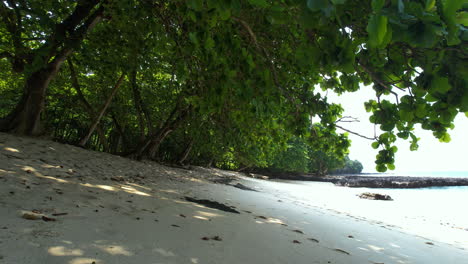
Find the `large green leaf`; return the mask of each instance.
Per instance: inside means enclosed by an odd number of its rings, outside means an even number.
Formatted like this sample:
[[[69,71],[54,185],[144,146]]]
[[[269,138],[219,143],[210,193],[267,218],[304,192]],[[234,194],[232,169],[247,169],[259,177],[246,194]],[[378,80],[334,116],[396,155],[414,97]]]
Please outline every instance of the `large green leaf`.
[[[307,6],[310,10],[315,11],[317,11],[328,7],[330,4],[328,0],[308,0],[307,2]]]
[[[382,15],[372,15],[369,20],[367,28],[368,36],[369,34],[368,42],[371,47],[377,47],[382,44],[387,33],[387,29],[388,19],[386,16]]]

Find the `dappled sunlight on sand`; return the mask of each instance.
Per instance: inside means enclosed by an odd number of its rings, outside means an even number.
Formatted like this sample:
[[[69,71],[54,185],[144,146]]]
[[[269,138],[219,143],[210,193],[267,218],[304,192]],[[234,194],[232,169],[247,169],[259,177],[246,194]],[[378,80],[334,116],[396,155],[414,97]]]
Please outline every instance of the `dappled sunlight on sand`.
[[[165,257],[174,257],[176,256],[172,251],[166,250],[162,248],[156,248],[152,250],[154,251],[153,252],[159,253],[161,255]]]
[[[150,191],[152,191],[152,188],[144,186],[134,183],[127,183],[127,185],[129,185],[139,188],[144,189]]]
[[[5,147],[4,150],[11,152],[19,153],[20,151],[17,149],[9,147]]]
[[[140,191],[131,186],[125,185],[121,186],[120,188],[123,190],[128,193],[144,196],[151,196],[150,194],[143,192]]]
[[[128,251],[125,247],[116,245],[95,245],[96,247],[105,252],[111,255],[117,255],[130,256],[134,255],[132,252]]]
[[[196,215],[192,217],[200,220],[210,221],[210,219],[206,217],[197,215]]]
[[[83,256],[84,252],[80,249],[72,249],[66,248],[63,246],[54,246],[56,247],[51,247],[48,249],[48,253],[53,256]]]
[[[386,250],[384,248],[372,245],[367,245],[369,248],[375,251],[380,252],[378,251],[382,251]]]
[[[84,187],[97,188],[108,191],[114,191],[114,192],[118,190],[115,187],[107,185],[96,185],[88,183],[80,183],[80,185]]]
[[[90,263],[97,264],[101,264],[104,263],[99,260],[100,259],[91,258],[76,258],[69,261],[68,264],[92,264]]]
[[[212,217],[210,218],[219,217],[224,217],[223,215],[215,213],[208,212],[202,211],[196,211],[197,214],[207,217]]]
[[[32,173],[37,177],[53,180],[62,183],[69,183],[69,181],[55,177],[51,176],[44,175],[36,170],[36,169],[30,166],[23,166],[21,169],[26,172],[28,173]]]

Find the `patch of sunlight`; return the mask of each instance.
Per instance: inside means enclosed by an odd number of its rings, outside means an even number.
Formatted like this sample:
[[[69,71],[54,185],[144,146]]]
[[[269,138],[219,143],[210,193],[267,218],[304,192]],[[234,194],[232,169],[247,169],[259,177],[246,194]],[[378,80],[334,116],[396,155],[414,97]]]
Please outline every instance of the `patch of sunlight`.
[[[9,171],[1,169],[0,169],[0,173],[5,173],[14,174],[17,173],[13,171]]]
[[[198,219],[202,220],[209,221],[210,219],[206,217],[196,215],[192,217]]]
[[[267,223],[280,224],[284,224],[284,222],[282,220],[273,218],[268,218],[267,222],[266,220]]]
[[[62,168],[58,165],[55,165],[45,164],[40,167],[46,168],[50,169],[48,168],[53,168],[57,169]]]
[[[200,263],[198,262],[198,258],[191,258],[191,263],[196,264]]]
[[[200,179],[194,178],[189,178],[189,181],[200,183],[204,183],[204,181]]]
[[[258,220],[254,221],[258,224],[264,224],[264,222]]]
[[[67,240],[63,240],[60,242],[71,245],[72,244],[74,243],[72,242]]]
[[[56,256],[81,256],[84,254],[82,250],[80,249],[70,249],[66,248],[63,246],[57,246],[55,247],[51,247],[48,249],[48,253],[51,255]]]
[[[48,147],[48,149],[55,151],[57,150],[52,147]]]
[[[36,169],[30,166],[24,166],[23,165],[22,170],[26,172],[28,171],[32,172],[36,172]]]
[[[110,245],[106,246],[96,245],[96,247],[97,247],[103,251],[111,255],[118,255],[131,256],[134,254],[123,247],[116,245]]]
[[[96,185],[88,183],[80,183],[81,186],[93,188],[97,188],[109,191],[116,191],[118,190],[114,187],[107,185]]]
[[[126,184],[130,185],[140,188],[145,189],[149,191],[153,190],[152,189],[148,187],[133,183],[128,183]]]
[[[169,189],[161,189],[157,191],[168,193],[179,194],[179,192],[175,190]]]
[[[133,187],[126,185],[119,187],[125,191],[125,192],[138,195],[145,196],[151,196],[151,195],[144,192],[142,192],[138,190]]]
[[[365,251],[369,251],[369,249],[361,247],[358,247],[358,249]]]
[[[9,147],[5,147],[4,150],[12,152],[17,152],[15,153],[21,152],[17,149]]]
[[[68,264],[88,264],[93,263],[97,264],[101,264],[104,263],[99,260],[94,258],[76,258],[69,261]]]
[[[400,246],[393,243],[390,243],[390,246],[397,248],[402,248]]]
[[[34,168],[29,166],[23,166],[22,169],[23,171],[31,173],[31,172],[37,177],[54,180],[61,183],[69,183],[69,181],[62,179],[50,176],[44,175],[39,172]]]
[[[152,251],[155,252],[156,252],[160,254],[165,257],[175,257],[175,254],[173,252],[166,250],[165,250],[161,248],[156,248]]]
[[[194,204],[190,202],[182,200],[174,200],[175,203],[184,204],[193,204],[193,205],[198,207],[201,208],[207,208],[205,207],[200,205]]]
[[[208,217],[222,217],[224,216],[216,213],[207,212],[203,211],[197,211],[197,213],[203,216]]]
[[[61,183],[69,183],[69,181],[62,179],[50,176],[43,175],[39,173],[37,173],[36,176],[38,177],[54,180]]]
[[[385,249],[383,248],[372,245],[368,245],[369,248],[375,251],[382,251]]]

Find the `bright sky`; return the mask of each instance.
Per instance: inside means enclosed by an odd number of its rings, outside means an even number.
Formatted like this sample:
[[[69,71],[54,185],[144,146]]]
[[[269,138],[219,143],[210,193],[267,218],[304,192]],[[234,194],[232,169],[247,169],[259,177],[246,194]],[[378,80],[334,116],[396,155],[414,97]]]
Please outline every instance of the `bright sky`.
[[[438,171],[468,171],[468,118],[461,112],[455,120],[455,129],[449,132],[452,139],[450,143],[441,143],[432,134],[432,132],[417,128],[414,133],[420,138],[418,151],[409,151],[409,143],[399,138],[396,144],[398,148],[396,155],[396,168],[395,172],[415,172]],[[374,91],[368,87],[361,87],[360,90],[354,93],[347,93],[339,97],[335,94],[328,93],[328,98],[330,102],[340,103],[345,110],[344,116],[350,116],[358,118],[361,122],[349,123],[342,123],[341,126],[372,138],[374,134],[374,125],[369,122],[369,118],[370,114],[365,111],[363,103],[371,99],[375,99]],[[363,164],[364,168],[363,172],[375,172],[375,156],[379,150],[374,150],[371,146],[372,141],[350,134],[349,137],[352,141],[350,152],[350,158],[359,160]]]

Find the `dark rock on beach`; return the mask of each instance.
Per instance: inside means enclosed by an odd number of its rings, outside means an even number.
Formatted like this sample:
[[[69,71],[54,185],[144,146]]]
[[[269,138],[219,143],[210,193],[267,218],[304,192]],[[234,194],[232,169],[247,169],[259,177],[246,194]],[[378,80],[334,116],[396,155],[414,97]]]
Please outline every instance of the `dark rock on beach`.
[[[358,197],[362,198],[360,199],[378,200],[392,201],[393,199],[388,195],[376,193],[364,192],[366,193],[359,194]]]

